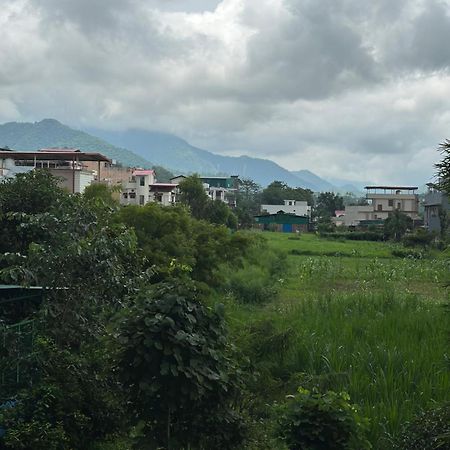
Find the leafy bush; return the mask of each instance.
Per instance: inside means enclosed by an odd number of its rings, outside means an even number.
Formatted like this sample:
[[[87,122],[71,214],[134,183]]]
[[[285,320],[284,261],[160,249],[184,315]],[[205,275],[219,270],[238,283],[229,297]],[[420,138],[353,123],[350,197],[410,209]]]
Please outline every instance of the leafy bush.
[[[136,303],[122,318],[118,335],[113,337],[120,343],[117,359],[117,372],[128,394],[131,415],[135,418],[134,438],[137,449],[166,447],[171,448],[199,446],[203,448],[235,448],[243,438],[242,420],[232,407],[233,394],[239,382],[238,372],[229,353],[223,319],[219,310],[211,312],[199,302],[193,285],[172,282],[155,286],[148,292],[141,294]]]
[[[339,240],[343,239],[347,240],[366,241],[383,241],[384,237],[382,233],[375,231],[356,231],[352,232],[338,232],[330,233],[324,232],[320,233],[321,237],[326,237],[324,238]]]
[[[432,233],[427,232],[427,231],[422,229],[418,229],[415,233],[405,235],[402,240],[403,245],[409,247],[415,247],[419,246],[422,247],[426,247],[430,245],[435,237]]]
[[[311,449],[318,450],[359,450],[370,449],[371,445],[365,437],[365,431],[367,424],[367,420],[361,417],[354,405],[350,403],[348,394],[329,391],[323,394],[316,390],[310,391],[300,388],[295,396],[289,396],[287,403],[279,407],[279,435],[290,450],[307,450]]]
[[[410,249],[404,248],[394,248],[392,251],[392,255],[396,257],[402,258],[421,259],[425,258],[427,255],[425,251],[421,250]]]
[[[17,392],[15,407],[0,410],[0,422],[6,430],[2,450],[68,450],[76,448],[88,448],[92,443],[104,439],[107,435],[120,431],[124,423],[124,419],[121,394],[107,372],[106,359],[102,350],[93,350],[83,355],[77,355],[67,350],[59,350],[52,342],[39,338],[35,348],[37,364],[35,368],[40,375],[32,386]]]
[[[250,265],[246,265],[241,270],[234,270],[230,269],[225,282],[224,289],[235,297],[239,302],[253,304],[260,304],[271,301],[277,293],[278,289],[277,285],[266,269],[256,266]]]
[[[443,405],[419,413],[411,422],[406,423],[400,436],[396,444],[396,448],[404,450],[423,450],[446,449],[450,449],[450,402]]]

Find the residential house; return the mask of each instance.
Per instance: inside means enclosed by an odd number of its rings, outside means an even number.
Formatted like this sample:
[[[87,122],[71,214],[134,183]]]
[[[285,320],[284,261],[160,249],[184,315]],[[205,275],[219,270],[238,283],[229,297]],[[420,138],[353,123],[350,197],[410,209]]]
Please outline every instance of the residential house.
[[[100,176],[101,170],[101,163],[110,163],[111,161],[105,156],[99,153],[91,153],[83,152],[79,149],[59,148],[49,148],[36,151],[12,151],[8,149],[0,149],[0,179],[15,176],[16,174],[44,168],[60,179],[60,186],[67,189],[70,193],[82,193],[87,186],[95,181],[96,173]],[[85,164],[88,161],[97,163],[97,172],[88,169]]]
[[[428,191],[425,195],[424,202],[424,225],[428,231],[440,233],[441,231],[441,225],[443,214],[447,213],[448,218],[450,219],[450,204],[448,196],[444,193],[440,191],[432,184],[428,184]]]
[[[173,205],[176,201],[176,197],[178,185],[177,183],[157,183],[154,170],[134,169],[131,173],[129,179],[123,183],[121,199],[121,204],[126,205],[144,205],[150,202],[154,202],[166,206]]]
[[[269,205],[265,204],[261,205],[261,212],[269,214],[276,214],[279,212],[283,212],[287,214],[293,214],[297,216],[304,216],[311,217],[311,206],[308,205],[306,201],[290,200],[284,200],[284,205]]]
[[[367,190],[366,197],[369,205],[354,205],[345,207],[345,213],[342,219],[345,226],[362,226],[372,224],[379,224],[389,217],[391,213],[397,210],[403,212],[415,221],[419,220],[419,198],[416,191],[419,187],[409,186],[366,186],[365,189]]]

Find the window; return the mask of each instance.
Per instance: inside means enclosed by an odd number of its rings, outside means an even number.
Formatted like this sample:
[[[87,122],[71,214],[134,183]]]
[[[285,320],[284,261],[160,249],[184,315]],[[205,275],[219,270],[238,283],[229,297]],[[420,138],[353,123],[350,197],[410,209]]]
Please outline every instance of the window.
[[[140,205],[144,205],[145,201],[145,199],[144,195],[140,195],[139,198],[139,203]]]
[[[146,177],[142,176],[140,178],[140,186],[145,186],[145,178]]]
[[[399,201],[397,204],[397,210],[401,210],[401,204]]]
[[[134,199],[136,198],[136,194],[134,192],[130,192],[132,193],[129,193],[129,197],[130,199]]]
[[[394,205],[394,201],[393,199],[389,199],[388,201],[388,205],[389,207],[393,207]]]
[[[382,204],[378,204],[377,206],[377,210],[380,211],[382,211],[383,207],[382,209]]]
[[[123,198],[127,199],[128,198],[128,194],[127,193],[123,193]]]

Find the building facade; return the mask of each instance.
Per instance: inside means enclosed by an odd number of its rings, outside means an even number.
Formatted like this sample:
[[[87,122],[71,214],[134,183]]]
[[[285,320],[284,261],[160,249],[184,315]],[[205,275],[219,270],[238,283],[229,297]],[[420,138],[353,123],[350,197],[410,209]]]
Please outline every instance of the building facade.
[[[91,153],[83,152],[79,149],[57,148],[43,149],[36,151],[22,151],[0,150],[0,179],[15,176],[16,174],[38,169],[46,169],[53,175],[59,178],[59,185],[72,193],[82,193],[86,187],[95,181],[97,176],[101,176],[101,165],[105,163],[111,163],[110,159],[99,153]],[[97,165],[97,171],[90,170],[86,165],[87,161]]]
[[[391,213],[397,210],[402,212],[412,218],[414,221],[419,220],[419,197],[416,193],[418,187],[410,186],[365,186],[366,192],[367,205],[358,205],[346,206],[344,214],[340,219],[345,226],[359,226],[365,223],[376,223],[381,222],[388,218]]]
[[[308,205],[306,201],[290,200],[284,200],[284,205],[261,205],[261,212],[269,214],[276,214],[279,212],[283,212],[287,214],[293,214],[297,216],[306,216],[311,217],[311,206]]]
[[[304,231],[307,231],[309,227],[309,217],[305,216],[299,216],[292,214],[281,212],[256,216],[254,218],[258,228],[262,230],[283,232],[288,233]]]
[[[444,214],[450,217],[450,203],[447,195],[437,189],[432,184],[428,184],[428,191],[425,195],[424,202],[424,225],[428,231],[440,233]]]
[[[174,204],[176,201],[178,183],[157,183],[154,170],[134,169],[130,174],[129,179],[122,184],[122,191],[120,203],[124,205],[140,205],[142,206],[150,202],[160,204],[164,206],[169,206]]]

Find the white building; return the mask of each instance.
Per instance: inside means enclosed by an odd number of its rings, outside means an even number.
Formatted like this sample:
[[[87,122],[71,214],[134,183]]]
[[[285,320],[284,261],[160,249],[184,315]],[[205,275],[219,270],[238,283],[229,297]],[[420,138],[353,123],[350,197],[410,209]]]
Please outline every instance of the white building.
[[[123,183],[121,199],[121,204],[126,205],[144,205],[150,202],[158,203],[165,206],[169,206],[175,203],[178,184],[174,183],[156,183],[155,172],[151,170],[136,169],[131,174],[129,180]]]
[[[150,186],[150,201],[158,203],[164,206],[170,206],[176,203],[178,191],[178,184],[168,183],[155,183]]]
[[[275,214],[281,211],[288,214],[293,214],[297,216],[306,216],[311,217],[311,206],[308,205],[306,201],[290,200],[284,200],[284,205],[261,205],[261,212],[269,214]]]

